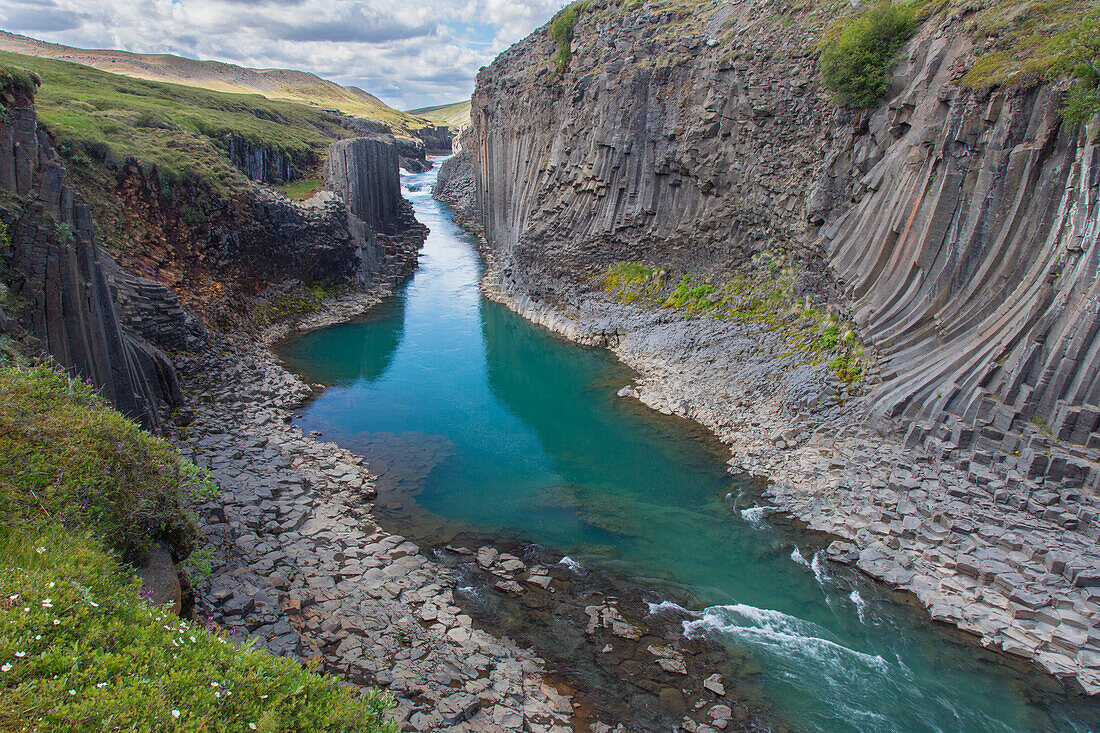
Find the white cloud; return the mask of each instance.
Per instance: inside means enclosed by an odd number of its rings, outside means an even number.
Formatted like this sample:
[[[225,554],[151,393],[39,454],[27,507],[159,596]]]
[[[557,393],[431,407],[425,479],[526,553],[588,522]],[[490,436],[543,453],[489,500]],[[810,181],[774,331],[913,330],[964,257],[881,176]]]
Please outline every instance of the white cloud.
[[[263,68],[278,67],[309,70],[340,83],[360,86],[400,109],[455,101],[470,95],[478,68],[489,63],[496,54],[546,21],[565,3],[560,0],[251,0],[0,0],[0,28],[46,40],[80,47],[121,49],[141,53],[169,53]]]

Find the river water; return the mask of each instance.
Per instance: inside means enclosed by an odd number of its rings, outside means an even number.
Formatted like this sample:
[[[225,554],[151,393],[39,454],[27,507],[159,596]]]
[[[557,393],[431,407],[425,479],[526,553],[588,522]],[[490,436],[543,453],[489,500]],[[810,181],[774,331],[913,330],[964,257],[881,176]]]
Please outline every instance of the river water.
[[[695,614],[684,623],[684,634],[708,636],[758,664],[756,679],[778,714],[799,731],[1100,731],[1100,713],[1094,703],[1047,692],[1050,680],[1008,669],[929,621],[924,613],[898,602],[886,588],[824,562],[813,550],[813,537],[771,522],[759,503],[759,484],[726,473],[722,446],[698,426],[654,413],[614,393],[634,376],[607,351],[570,344],[480,296],[478,282],[483,270],[473,239],[453,223],[449,207],[430,198],[435,171],[402,178],[419,220],[431,228],[416,275],[396,295],[360,320],[308,333],[279,347],[289,369],[330,387],[304,409],[298,424],[364,455],[380,478],[380,504],[413,506],[418,516],[418,537],[445,542],[457,532],[495,538],[505,535],[557,549],[577,562],[676,600]]]

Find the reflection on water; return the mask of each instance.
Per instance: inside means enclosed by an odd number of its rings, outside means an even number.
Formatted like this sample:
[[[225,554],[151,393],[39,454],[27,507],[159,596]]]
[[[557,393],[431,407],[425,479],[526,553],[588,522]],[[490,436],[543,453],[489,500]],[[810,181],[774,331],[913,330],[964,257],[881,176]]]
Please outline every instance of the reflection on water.
[[[427,195],[432,173],[406,177],[423,189],[411,194],[419,218],[431,228],[418,273],[399,295],[363,320],[310,333],[283,347],[286,363],[310,379],[335,385],[307,407],[300,425],[365,455],[379,478],[379,510],[407,522],[421,538],[445,543],[459,531],[492,537],[501,533],[556,548],[578,562],[629,579],[693,610],[683,633],[716,639],[751,668],[784,717],[807,731],[959,731],[1100,730],[1095,705],[1039,692],[1052,680],[1006,669],[985,652],[935,627],[923,613],[897,603],[888,591],[842,569],[828,569],[803,536],[777,525],[764,508],[750,506],[760,487],[726,474],[721,447],[696,425],[656,414],[613,394],[633,376],[607,352],[569,344],[481,297],[476,286],[482,270],[472,243],[451,221],[448,209]]]

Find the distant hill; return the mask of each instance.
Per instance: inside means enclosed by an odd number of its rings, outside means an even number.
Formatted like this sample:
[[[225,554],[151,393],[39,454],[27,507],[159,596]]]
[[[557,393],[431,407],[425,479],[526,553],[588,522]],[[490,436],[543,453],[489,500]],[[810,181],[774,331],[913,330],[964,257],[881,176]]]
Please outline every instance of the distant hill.
[[[465,127],[470,123],[470,115],[471,103],[469,99],[455,103],[421,108],[408,111],[408,114],[426,119],[436,124],[458,129]]]
[[[83,49],[45,42],[0,30],[0,50],[33,56],[64,60],[131,77],[154,81],[170,82],[217,91],[258,94],[268,98],[299,102],[325,109],[334,109],[354,116],[381,122],[390,126],[393,131],[407,133],[425,126],[426,120],[390,107],[368,92],[353,86],[342,86],[311,73],[284,69],[253,69],[216,61],[203,61],[165,54],[139,54],[116,50]]]

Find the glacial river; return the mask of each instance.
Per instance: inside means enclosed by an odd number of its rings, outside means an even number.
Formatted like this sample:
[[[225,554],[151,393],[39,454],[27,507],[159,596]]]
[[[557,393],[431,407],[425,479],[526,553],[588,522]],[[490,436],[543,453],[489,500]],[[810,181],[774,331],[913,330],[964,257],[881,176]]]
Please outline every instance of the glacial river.
[[[392,298],[360,320],[307,333],[279,348],[290,369],[331,387],[305,408],[299,424],[368,457],[372,470],[382,475],[380,503],[397,493],[422,513],[420,524],[444,542],[458,530],[492,539],[505,535],[555,548],[577,562],[679,601],[696,615],[684,624],[684,633],[707,635],[759,666],[755,679],[779,715],[801,731],[963,732],[1100,731],[1100,710],[1091,702],[1041,692],[1037,679],[982,659],[977,650],[929,621],[923,612],[895,601],[889,590],[826,563],[809,549],[809,538],[754,511],[760,486],[725,472],[723,447],[696,425],[659,415],[614,394],[633,377],[608,351],[572,345],[480,296],[478,282],[483,269],[472,238],[453,223],[449,207],[430,198],[435,171],[402,179],[419,219],[431,229],[416,275]]]

